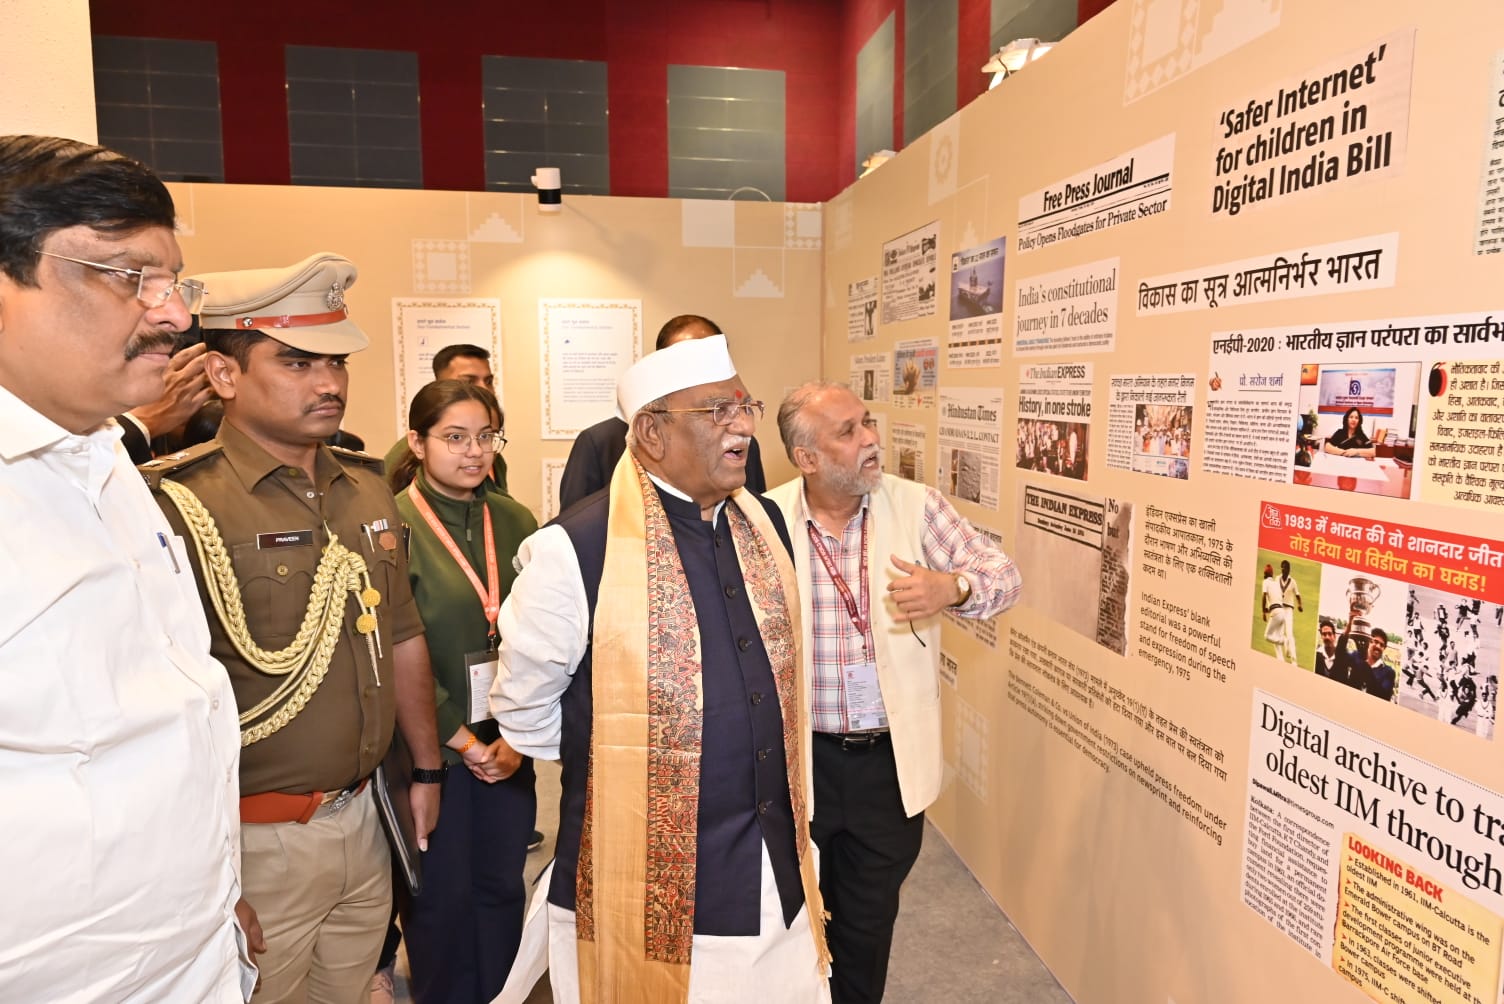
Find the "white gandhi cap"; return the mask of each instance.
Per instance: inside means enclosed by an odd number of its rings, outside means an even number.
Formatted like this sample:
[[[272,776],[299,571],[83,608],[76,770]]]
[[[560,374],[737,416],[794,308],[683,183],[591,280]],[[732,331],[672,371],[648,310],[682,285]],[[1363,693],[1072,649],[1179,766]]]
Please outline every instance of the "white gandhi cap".
[[[645,356],[620,376],[617,387],[618,415],[628,422],[643,406],[678,390],[732,379],[737,374],[724,334],[709,337],[685,339]]]

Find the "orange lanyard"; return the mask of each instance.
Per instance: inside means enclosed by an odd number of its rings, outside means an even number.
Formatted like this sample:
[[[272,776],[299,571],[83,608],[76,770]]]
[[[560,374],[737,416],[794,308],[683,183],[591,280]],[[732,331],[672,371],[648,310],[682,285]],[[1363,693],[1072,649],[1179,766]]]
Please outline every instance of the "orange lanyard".
[[[489,636],[494,638],[500,607],[499,582],[492,517],[489,507],[483,503],[483,536],[486,559],[487,584],[483,586],[472,565],[458,547],[452,536],[440,521],[414,481],[409,486],[408,495],[417,510],[469,580],[481,602],[484,611]]]

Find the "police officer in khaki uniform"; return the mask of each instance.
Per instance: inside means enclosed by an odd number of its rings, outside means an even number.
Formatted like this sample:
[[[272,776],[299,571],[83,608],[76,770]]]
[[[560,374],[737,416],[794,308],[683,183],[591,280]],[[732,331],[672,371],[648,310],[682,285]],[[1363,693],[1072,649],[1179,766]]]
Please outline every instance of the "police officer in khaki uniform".
[[[200,276],[209,291],[201,318],[209,350],[205,370],[225,407],[217,440],[142,467],[165,514],[186,542],[213,633],[212,653],[227,666],[239,708],[242,733],[241,790],[244,896],[260,917],[268,948],[255,1001],[350,1002],[365,994],[390,917],[390,854],[367,781],[392,742],[394,718],[418,765],[409,796],[418,834],[425,838],[437,819],[442,774],[434,711],[434,687],[420,620],[410,591],[399,519],[378,458],[321,445],[341,424],[348,387],[346,357],[370,342],[349,318],[343,297],[357,276],[352,262],[325,252],[285,268]]]

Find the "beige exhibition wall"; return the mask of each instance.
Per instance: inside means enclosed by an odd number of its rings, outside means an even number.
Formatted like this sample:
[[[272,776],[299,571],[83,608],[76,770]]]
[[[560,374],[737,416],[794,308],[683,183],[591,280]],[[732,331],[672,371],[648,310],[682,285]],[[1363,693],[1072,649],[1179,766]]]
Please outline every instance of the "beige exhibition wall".
[[[1504,5],[1452,3],[1121,0],[1044,57],[975,102],[825,207],[824,371],[866,377],[888,441],[888,466],[965,496],[956,507],[1019,558],[1026,584],[1020,607],[979,630],[948,623],[943,639],[947,788],[929,815],[1071,994],[1085,1004],[1232,1004],[1274,1001],[1499,1001],[1504,922],[1504,761],[1493,733],[1504,589],[1500,440],[1504,435],[1504,258],[1474,251],[1497,240],[1504,119]],[[1321,619],[1342,627],[1357,618],[1390,634],[1381,656],[1398,684],[1386,702],[1384,669],[1349,670],[1367,690],[1313,673]],[[1004,254],[972,253],[955,273],[966,297],[1001,307],[951,346],[952,257],[1000,238]],[[1368,408],[1365,430],[1387,429],[1372,458],[1326,454],[1346,405]],[[1262,570],[1293,564],[1273,601],[1289,600],[1294,666],[1277,656],[1285,613],[1266,640]],[[917,296],[928,274],[926,238],[935,237],[934,298]]]
[[[23,2],[0,3],[0,64],[5,66],[4,80],[0,84],[0,135],[32,134],[66,137],[89,143],[97,142],[97,133],[89,10],[87,0],[27,0]]]
[[[567,457],[570,441],[540,439],[539,300],[554,298],[641,301],[642,350],[650,350],[661,323],[679,313],[696,313],[712,318],[727,332],[738,368],[750,390],[775,408],[784,388],[819,374],[820,208],[796,204],[570,196],[557,216],[540,215],[533,195],[194,184],[171,186],[180,215],[180,239],[189,273],[289,265],[316,251],[337,251],[356,262],[360,274],[347,299],[354,318],[372,338],[371,348],[352,357],[350,401],[344,427],[364,437],[371,452],[383,453],[400,432],[395,396],[396,367],[393,349],[393,300],[498,299],[501,331],[500,392],[505,409],[510,488],[515,497],[540,513],[545,495],[543,462]],[[758,430],[770,485],[792,477],[771,413]]]

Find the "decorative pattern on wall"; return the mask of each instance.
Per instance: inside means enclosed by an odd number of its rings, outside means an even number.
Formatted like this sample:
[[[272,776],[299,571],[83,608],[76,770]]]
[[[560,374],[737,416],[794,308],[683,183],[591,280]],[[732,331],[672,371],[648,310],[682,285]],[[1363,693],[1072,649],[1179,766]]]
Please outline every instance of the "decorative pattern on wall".
[[[1219,4],[1197,0],[1132,0],[1124,103],[1131,103],[1279,26],[1281,0],[1224,0]]]
[[[524,239],[527,195],[467,195],[466,203],[467,232],[472,243],[522,243]]]
[[[728,249],[729,286],[735,296],[745,298],[783,298],[786,285],[787,253],[819,253],[823,245],[821,207],[815,204],[686,200],[681,203],[681,238],[686,248]]]
[[[413,289],[415,293],[461,295],[470,293],[470,247],[468,241],[440,240],[413,240]]]
[[[938,126],[928,135],[929,155],[928,200],[931,205],[955,193],[959,166],[960,144],[960,116],[953,115]]]
[[[784,207],[784,246],[791,249],[810,250],[819,250],[822,246],[822,229],[821,208],[819,204],[802,203],[786,203]]]

